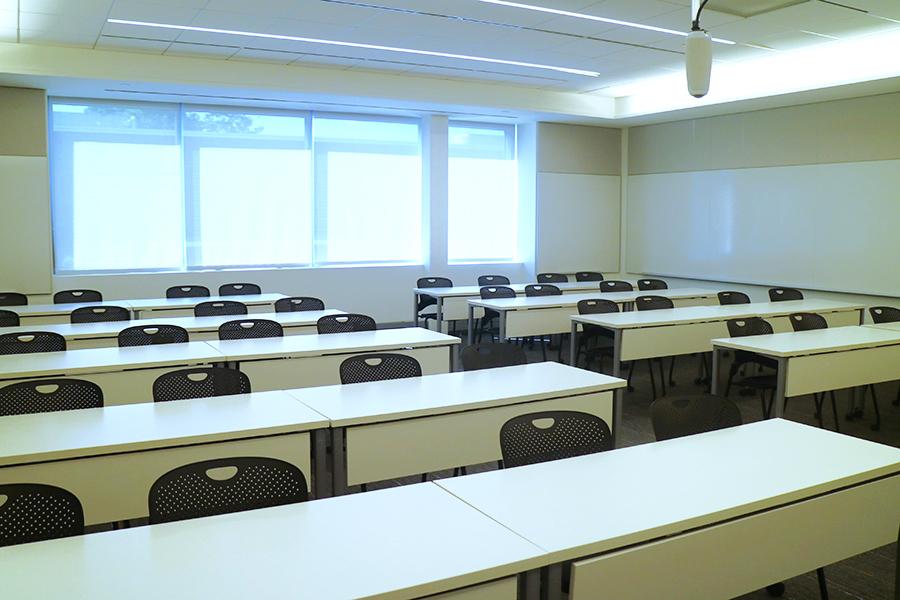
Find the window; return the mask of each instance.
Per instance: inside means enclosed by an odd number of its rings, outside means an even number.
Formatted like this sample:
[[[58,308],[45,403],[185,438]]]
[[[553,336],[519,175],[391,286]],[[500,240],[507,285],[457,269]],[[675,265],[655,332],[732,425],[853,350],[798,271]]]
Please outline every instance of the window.
[[[450,262],[507,262],[517,260],[519,209],[515,127],[490,124],[451,122],[449,127],[448,258]]]

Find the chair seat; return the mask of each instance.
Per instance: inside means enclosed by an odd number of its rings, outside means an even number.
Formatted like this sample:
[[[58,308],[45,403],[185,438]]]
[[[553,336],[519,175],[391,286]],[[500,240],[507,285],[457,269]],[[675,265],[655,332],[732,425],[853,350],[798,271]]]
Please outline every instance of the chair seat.
[[[765,367],[777,369],[778,365],[778,361],[776,359],[769,357],[760,355],[749,351],[737,350],[735,353],[735,364],[740,365],[751,363],[755,363]]]
[[[742,387],[747,387],[757,389],[769,390],[777,388],[777,376],[774,374],[768,374],[766,375],[758,375],[746,377],[740,380],[735,382],[735,385]]]

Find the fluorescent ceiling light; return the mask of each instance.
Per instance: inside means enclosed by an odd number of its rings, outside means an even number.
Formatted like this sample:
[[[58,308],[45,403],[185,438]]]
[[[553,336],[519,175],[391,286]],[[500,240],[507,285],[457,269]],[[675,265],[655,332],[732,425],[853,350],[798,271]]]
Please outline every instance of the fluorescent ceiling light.
[[[593,71],[518,61],[441,52],[360,43],[285,35],[242,31],[161,23],[115,19],[109,18],[108,23],[209,33],[289,41],[366,49],[409,54],[449,58],[455,59],[539,69],[593,77],[598,77],[599,73]]]
[[[652,31],[686,37],[689,32],[675,30],[632,22],[569,11],[521,3],[502,0],[475,0],[485,3],[529,10],[563,16],[595,21]],[[714,42],[735,46],[736,42],[724,39],[716,38],[712,38]]]

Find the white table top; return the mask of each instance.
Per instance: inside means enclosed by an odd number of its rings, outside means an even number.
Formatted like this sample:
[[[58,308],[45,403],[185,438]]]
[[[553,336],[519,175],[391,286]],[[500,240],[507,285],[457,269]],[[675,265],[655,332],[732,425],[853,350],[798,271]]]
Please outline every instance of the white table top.
[[[891,474],[900,476],[900,449],[891,447],[775,418],[730,429],[605,452],[582,457],[437,481],[438,485],[539,546],[565,560],[622,547],[755,512]]]
[[[480,291],[482,287],[497,287],[493,286],[460,286],[436,288],[414,288],[414,293],[438,298],[469,296],[480,296]],[[560,283],[548,284],[558,287],[563,291],[598,290],[600,282],[568,282],[566,283]],[[499,286],[511,288],[519,294],[524,294],[526,285],[543,285],[535,283],[528,284],[520,283],[518,284],[496,284]],[[636,288],[636,281],[631,282]]]
[[[520,297],[504,299],[471,299],[467,301],[470,305],[499,310],[521,310],[557,308],[577,305],[580,300],[591,299],[605,299],[620,303],[634,302],[637,297],[647,295],[657,295],[675,299],[702,298],[716,297],[717,291],[703,288],[676,288],[664,290],[624,292],[600,292],[580,294],[569,294],[550,296],[526,297]]]
[[[588,315],[573,315],[572,320],[581,323],[594,324],[613,329],[624,329],[707,322],[757,316],[764,317],[786,316],[798,312],[812,312],[816,313],[861,310],[865,305],[815,299],[807,299],[795,301],[754,303],[737,305],[680,307],[669,309]]]
[[[374,352],[402,348],[434,347],[459,344],[461,339],[422,328],[408,327],[404,328],[357,332],[242,340],[212,341],[206,342],[230,361],[312,356],[364,352]]]
[[[146,403],[57,412],[11,416],[0,419],[0,466],[18,465],[37,462],[145,450],[252,437],[308,431],[328,426],[328,420],[282,391],[266,392],[159,403]]]
[[[195,599],[242,600],[249,598],[301,598],[313,600],[345,600],[353,598],[405,599],[417,598],[503,577],[541,565],[541,550],[432,484],[427,483],[259,510],[0,548],[0,578],[5,598],[121,600]]]
[[[152,298],[127,300],[128,304],[135,310],[174,309],[191,308],[202,302],[208,302],[237,301],[247,305],[272,304],[278,300],[288,296],[278,293],[257,294],[226,296],[194,297],[184,298]]]
[[[334,427],[341,427],[441,414],[568,396],[588,394],[620,388],[627,384],[624,380],[552,362],[525,365],[358,384],[315,387],[287,391],[294,397],[330,419]]]
[[[21,317],[33,317],[57,315],[69,315],[73,310],[83,307],[112,306],[119,306],[130,310],[132,305],[128,300],[106,300],[99,302],[71,303],[55,304],[40,304],[17,306],[7,306],[1,307],[5,310],[9,310],[16,313]]]
[[[119,348],[115,347],[71,350],[67,351],[0,356],[0,379],[6,379],[55,375],[73,375],[81,373],[118,372],[126,369],[149,368],[169,365],[192,364],[199,364],[225,361],[224,357],[206,342],[190,342],[186,343]],[[290,336],[294,337],[312,337],[310,336]]]
[[[879,329],[884,329],[894,331],[900,331],[900,322],[892,322],[894,323],[871,324],[867,326]]]
[[[713,339],[713,346],[744,350],[766,355],[780,357],[788,357],[859,349],[900,344],[900,331],[863,326],[848,326],[808,331],[779,333],[768,335]]]

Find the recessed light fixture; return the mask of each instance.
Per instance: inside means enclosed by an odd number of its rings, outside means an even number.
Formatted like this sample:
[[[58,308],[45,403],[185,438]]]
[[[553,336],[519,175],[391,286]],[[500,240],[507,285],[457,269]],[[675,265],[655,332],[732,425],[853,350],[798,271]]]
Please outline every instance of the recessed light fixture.
[[[628,27],[635,28],[686,37],[688,33],[680,31],[616,19],[546,7],[502,0],[476,0],[476,1],[489,4],[511,7],[575,18],[601,22]],[[711,38],[715,42],[735,46],[736,42],[729,40],[717,38]]]
[[[116,19],[109,18],[107,23],[147,27],[249,37],[348,47],[447,58],[546,70],[593,77],[598,77],[600,73],[587,70],[493,58],[441,52],[361,43],[294,36],[203,27],[151,22]]]

